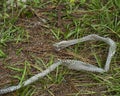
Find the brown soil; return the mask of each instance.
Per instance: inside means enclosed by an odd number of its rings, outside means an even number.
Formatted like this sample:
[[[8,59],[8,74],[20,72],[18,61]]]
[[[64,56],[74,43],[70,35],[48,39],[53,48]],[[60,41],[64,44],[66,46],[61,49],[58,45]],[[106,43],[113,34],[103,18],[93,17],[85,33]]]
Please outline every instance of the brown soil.
[[[34,66],[35,62],[36,62],[34,57],[39,58],[40,58],[46,63],[47,63],[50,61],[52,55],[53,56],[55,61],[59,58],[60,59],[70,59],[75,58],[80,59],[84,61],[86,61],[90,63],[95,63],[95,61],[90,55],[86,55],[84,57],[84,53],[87,51],[88,54],[90,53],[87,45],[84,49],[83,47],[82,54],[78,55],[71,51],[66,50],[66,49],[59,52],[55,51],[55,49],[51,46],[55,43],[58,42],[53,35],[50,30],[50,27],[48,27],[52,24],[56,24],[55,26],[59,28],[64,31],[65,30],[62,26],[66,22],[61,20],[62,12],[61,14],[62,7],[58,8],[51,7],[47,9],[38,10],[37,12],[37,16],[33,16],[32,18],[19,18],[18,22],[15,24],[18,26],[20,26],[24,28],[27,33],[28,31],[29,37],[30,35],[29,40],[25,40],[27,41],[17,43],[13,42],[9,42],[5,48],[5,53],[7,53],[7,57],[3,60],[0,60],[0,88],[3,88],[3,86],[12,84],[17,84],[18,82],[18,80],[12,78],[11,76],[18,74],[20,77],[22,73],[10,70],[10,69],[5,66],[11,66],[19,68],[24,68],[24,62],[27,61],[32,65]],[[88,94],[82,95],[76,95],[79,96],[101,96],[101,91],[105,91],[105,87],[96,85],[94,86],[84,86],[80,84],[85,84],[97,82],[91,79],[90,78],[89,73],[85,72],[80,72],[82,71],[76,72],[77,71],[73,71],[68,74],[64,76],[65,81],[64,79],[60,84],[48,84],[47,88],[43,90],[42,90],[41,86],[43,86],[37,82],[33,86],[38,89],[33,96],[53,96],[46,90],[49,89],[54,95],[55,96],[75,96],[74,93],[84,93],[88,91],[92,91],[97,92],[91,95],[86,95]],[[46,14],[45,13],[47,12],[54,11],[57,10],[58,18],[52,18],[50,22],[47,24],[43,23],[39,17],[41,17],[48,18]],[[12,93],[9,93],[2,96],[18,96],[16,91]],[[35,68],[31,68],[30,70],[33,75],[37,73],[39,73],[39,71],[34,69]],[[15,53],[19,50],[21,49],[20,53],[18,54]],[[71,22],[70,20],[66,20],[66,21]],[[83,58],[86,57],[87,56],[87,58]],[[72,94],[74,95],[69,95]]]

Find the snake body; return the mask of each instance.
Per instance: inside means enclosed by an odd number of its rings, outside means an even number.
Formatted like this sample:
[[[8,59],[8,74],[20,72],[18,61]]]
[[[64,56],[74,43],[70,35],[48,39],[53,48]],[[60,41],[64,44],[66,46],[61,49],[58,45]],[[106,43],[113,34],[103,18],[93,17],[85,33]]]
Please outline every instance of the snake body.
[[[15,86],[11,86],[7,88],[1,89],[0,90],[0,94],[4,94],[15,91],[16,90],[20,89],[20,88],[28,85],[47,75],[49,73],[53,71],[54,71],[54,69],[60,65],[62,65],[68,67],[69,69],[78,70],[78,71],[81,70],[89,71],[93,72],[97,72],[101,73],[106,72],[109,70],[110,63],[112,58],[115,53],[116,49],[116,45],[114,41],[113,40],[109,38],[105,38],[94,34],[90,35],[89,35],[79,39],[70,40],[68,41],[62,41],[58,43],[53,44],[53,45],[58,51],[62,49],[71,45],[73,45],[80,42],[91,41],[89,40],[103,41],[109,45],[110,46],[109,49],[108,55],[105,65],[104,69],[98,67],[84,62],[77,60],[59,60],[55,63],[54,63],[45,70],[40,73],[37,74],[33,76],[27,80],[25,81],[21,84],[19,84]]]

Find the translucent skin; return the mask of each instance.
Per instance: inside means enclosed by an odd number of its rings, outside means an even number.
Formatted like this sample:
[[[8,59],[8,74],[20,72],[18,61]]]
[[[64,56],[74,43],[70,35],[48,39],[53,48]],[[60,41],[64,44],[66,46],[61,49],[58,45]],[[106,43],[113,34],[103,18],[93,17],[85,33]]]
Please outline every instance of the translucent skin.
[[[98,67],[84,62],[76,60],[58,60],[58,62],[54,63],[49,67],[45,70],[40,73],[37,74],[28,79],[29,80],[24,81],[22,85],[19,84],[15,86],[11,86],[7,88],[3,89],[0,90],[0,94],[5,94],[9,92],[12,92],[21,88],[22,87],[26,86],[32,83],[45,76],[52,71],[54,71],[54,69],[60,65],[62,65],[68,67],[70,69],[79,70],[77,71],[82,70],[94,72],[98,72],[100,73],[107,72],[109,69],[110,63],[112,58],[115,53],[116,49],[116,45],[114,41],[112,39],[108,38],[104,38],[94,34],[90,35],[89,35],[79,39],[77,39],[66,41],[62,41],[53,45],[55,48],[55,49],[59,51],[60,50],[71,45],[73,45],[80,42],[90,41],[91,40],[102,41],[106,43],[110,46],[109,49],[108,55],[105,65],[104,69]]]

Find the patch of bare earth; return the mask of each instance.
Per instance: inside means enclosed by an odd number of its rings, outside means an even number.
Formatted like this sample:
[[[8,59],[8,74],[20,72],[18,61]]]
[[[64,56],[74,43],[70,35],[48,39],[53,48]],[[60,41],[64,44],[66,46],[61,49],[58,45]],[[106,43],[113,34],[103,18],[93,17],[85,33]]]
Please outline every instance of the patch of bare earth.
[[[5,51],[7,53],[7,57],[3,60],[0,60],[0,88],[20,83],[19,82],[17,79],[14,79],[11,77],[17,74],[21,77],[22,73],[11,70],[5,66],[11,66],[19,68],[24,68],[24,62],[27,61],[31,64],[31,68],[30,70],[32,74],[33,75],[37,73],[39,73],[39,71],[32,67],[35,63],[35,58],[32,57],[37,57],[41,58],[45,63],[47,63],[50,61],[52,55],[53,56],[55,61],[59,58],[60,59],[71,59],[76,58],[90,63],[94,63],[95,65],[95,59],[91,57],[90,52],[88,49],[89,48],[86,44],[79,55],[69,50],[64,50],[59,52],[55,51],[55,49],[51,46],[56,42],[58,42],[54,37],[50,30],[50,28],[48,28],[41,23],[40,24],[40,20],[38,17],[34,16],[35,17],[27,19],[25,18],[20,18],[18,21],[17,25],[25,28],[26,32],[28,32],[29,36],[29,40],[27,40],[23,42],[15,43],[16,42],[11,42],[7,43],[7,45]],[[34,83],[33,86],[37,89],[33,96],[52,96],[48,90],[50,90],[54,96],[75,96],[75,92],[81,94],[77,96],[101,96],[101,92],[105,90],[105,87],[100,85],[101,86],[96,85],[88,86],[83,86],[86,84],[90,84],[97,83],[96,81],[92,80],[88,73],[87,72],[77,71],[70,70],[70,73],[69,73],[64,76],[64,80],[59,84],[50,84],[49,80],[46,88],[43,89],[43,85],[38,82]],[[17,92],[13,92],[3,95],[4,96],[17,96],[18,93]],[[61,27],[61,19],[62,18],[58,17],[59,24],[57,25]],[[57,8],[59,16],[60,15],[59,10],[60,12],[61,8]],[[93,93],[89,94],[84,94],[90,92],[93,91]],[[20,54],[17,54],[18,50],[22,50],[18,53]],[[54,20],[50,22],[57,22]],[[54,72],[50,74],[56,75],[54,73]],[[86,52],[89,55],[85,55]],[[64,70],[64,69],[65,68],[61,69]]]

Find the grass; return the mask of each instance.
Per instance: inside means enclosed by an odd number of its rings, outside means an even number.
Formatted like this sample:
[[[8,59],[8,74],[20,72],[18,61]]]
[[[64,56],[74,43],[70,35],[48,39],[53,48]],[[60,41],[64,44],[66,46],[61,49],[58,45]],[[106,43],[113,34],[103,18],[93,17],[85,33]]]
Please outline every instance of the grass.
[[[10,57],[8,52],[13,50],[7,50],[10,44],[12,46],[17,46],[22,42],[22,46],[16,47],[15,52],[16,53],[15,57],[20,56],[24,50],[25,47],[24,42],[29,45],[31,41],[38,44],[35,40],[33,35],[35,31],[39,31],[38,27],[32,28],[34,29],[27,30],[27,25],[19,26],[17,25],[22,24],[19,20],[24,19],[30,20],[35,17],[39,18],[40,17],[44,18],[48,23],[43,25],[50,26],[46,29],[39,26],[45,32],[47,31],[48,33],[44,33],[48,40],[48,45],[52,40],[48,38],[50,34],[54,40],[51,42],[53,43],[63,40],[67,40],[79,38],[91,34],[97,34],[101,36],[108,37],[112,38],[116,43],[117,47],[116,53],[112,60],[111,65],[109,72],[101,74],[97,73],[86,72],[80,71],[78,72],[70,70],[61,66],[59,67],[53,72],[47,75],[46,77],[39,80],[33,84],[19,90],[12,94],[19,96],[34,96],[44,94],[51,96],[58,96],[55,94],[62,92],[63,96],[69,95],[67,96],[79,96],[86,95],[84,96],[92,95],[99,96],[97,95],[106,96],[120,96],[120,70],[119,66],[120,60],[120,20],[120,15],[119,17],[120,11],[120,0],[92,0],[88,2],[85,0],[58,0],[60,1],[53,0],[49,1],[39,0],[34,0],[30,2],[27,2],[27,6],[25,6],[25,3],[21,3],[19,7],[16,8],[12,7],[8,8],[7,2],[0,3],[1,10],[0,15],[0,57],[2,62],[4,62],[4,67],[6,67],[14,73],[16,73],[15,75],[11,75],[13,80],[15,79],[21,83],[33,75],[42,71],[52,64],[59,56],[54,55],[50,55],[49,51],[45,57],[43,52],[40,56],[36,54],[28,52],[24,52],[27,56],[23,62],[18,65],[16,64],[20,62],[7,62],[7,58]],[[107,52],[107,46],[101,42],[95,42],[89,43],[85,42],[71,47],[66,50],[73,52],[75,57],[72,58],[78,59],[78,56],[82,56],[85,59],[91,62],[97,62],[99,67],[103,67],[103,62],[104,64]],[[69,87],[74,86],[70,90],[66,85],[67,83]],[[29,30],[33,30],[32,34],[30,34]],[[67,88],[70,92],[65,93]],[[33,8],[34,12],[31,10],[28,8]],[[69,58],[69,57],[61,55],[65,58]],[[16,4],[13,2],[11,2],[11,5]],[[102,50],[102,56],[99,54]],[[37,34],[42,34],[41,32]],[[49,48],[48,46],[44,48]],[[64,85],[62,88],[62,84]],[[44,39],[44,34],[43,37]],[[102,58],[103,55],[103,60]]]

